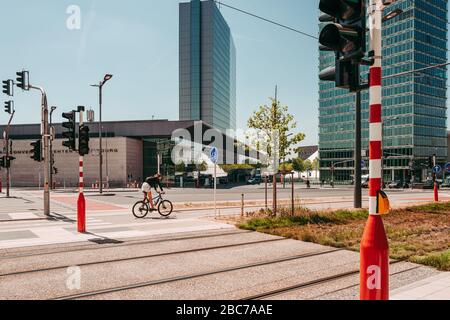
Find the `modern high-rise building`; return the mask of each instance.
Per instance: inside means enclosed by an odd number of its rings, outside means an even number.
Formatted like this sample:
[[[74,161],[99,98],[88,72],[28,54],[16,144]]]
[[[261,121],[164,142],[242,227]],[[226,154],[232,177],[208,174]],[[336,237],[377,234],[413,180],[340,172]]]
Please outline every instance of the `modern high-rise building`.
[[[399,0],[385,10],[390,11],[400,8],[404,12],[395,18],[383,23],[383,167],[383,181],[399,180],[408,181],[413,178],[417,181],[426,179],[430,172],[428,160],[436,153],[438,164],[443,165],[447,159],[447,69],[443,67],[401,76],[397,74],[447,62],[448,0]],[[320,82],[320,93],[319,144],[321,164],[321,178],[325,180],[349,181],[353,179],[354,169],[355,125],[355,94],[346,90],[336,89],[334,82]],[[362,142],[365,159],[365,167],[363,172],[368,173],[368,142],[369,138],[368,91],[362,93]],[[320,52],[320,71],[334,63],[334,53]],[[367,68],[363,73],[363,80],[367,79]]]
[[[179,27],[179,88],[180,92],[179,111],[180,120],[201,120],[222,131],[236,128],[236,51],[230,29],[216,4],[213,0],[202,1],[198,0],[193,0],[187,3],[180,3],[179,16],[180,20]]]

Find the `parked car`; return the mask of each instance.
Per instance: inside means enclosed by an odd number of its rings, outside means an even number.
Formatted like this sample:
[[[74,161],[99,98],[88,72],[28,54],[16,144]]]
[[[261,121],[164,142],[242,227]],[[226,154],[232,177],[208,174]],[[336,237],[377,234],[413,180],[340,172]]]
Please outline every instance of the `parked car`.
[[[258,184],[258,185],[262,183],[261,177],[256,176],[251,178],[247,181],[248,186],[249,185],[254,185]]]
[[[366,180],[362,181],[361,187],[364,188],[369,188],[369,180]]]
[[[404,184],[403,185],[402,181],[396,180],[397,181],[392,181],[392,182],[388,184],[388,188],[391,189],[398,189],[403,188]]]
[[[450,188],[450,179],[446,178],[442,184],[441,185],[442,188]]]
[[[434,189],[434,184],[433,180],[427,180],[424,184],[422,188],[425,189]],[[438,182],[437,187],[438,185],[438,189],[440,189],[440,186]]]

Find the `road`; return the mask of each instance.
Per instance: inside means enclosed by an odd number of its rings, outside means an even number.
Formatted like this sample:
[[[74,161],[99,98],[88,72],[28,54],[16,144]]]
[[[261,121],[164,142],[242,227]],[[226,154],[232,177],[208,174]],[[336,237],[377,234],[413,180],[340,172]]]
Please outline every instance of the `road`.
[[[234,225],[215,219],[213,209],[176,210],[170,218],[163,219],[154,214],[143,220],[135,219],[130,212],[130,205],[141,197],[137,192],[117,192],[111,196],[87,195],[87,234],[76,233],[76,193],[52,193],[52,220],[42,216],[42,192],[14,190],[15,199],[1,199],[0,216],[0,299],[284,299],[358,299],[359,259],[358,253],[236,229]],[[441,274],[433,269],[404,262],[391,262],[391,290]],[[348,189],[330,190],[297,190],[313,203],[309,207],[337,207],[336,199],[340,198],[344,207],[350,207],[352,191]],[[174,190],[168,190],[167,197],[178,203],[197,200],[207,202],[210,195],[207,190]],[[391,199],[396,202],[419,203],[429,199],[433,193],[419,191],[391,192]],[[243,193],[260,200],[264,193],[259,188],[244,187],[232,190],[220,190],[220,199],[229,201]],[[221,209],[221,214],[241,214],[236,208]],[[444,192],[442,196],[449,199],[450,195]]]

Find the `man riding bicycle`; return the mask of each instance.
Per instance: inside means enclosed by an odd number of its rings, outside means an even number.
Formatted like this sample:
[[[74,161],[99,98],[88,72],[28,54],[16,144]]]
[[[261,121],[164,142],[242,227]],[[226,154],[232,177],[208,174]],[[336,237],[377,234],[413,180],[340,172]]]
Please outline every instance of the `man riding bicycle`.
[[[151,189],[154,188],[157,193],[159,193],[164,194],[164,190],[162,185],[161,182],[161,175],[159,174],[154,175],[154,176],[146,178],[146,179],[142,186],[142,191],[144,194],[144,202],[147,198],[149,202],[151,207],[151,211],[155,211],[153,200],[152,191]],[[157,191],[159,187],[160,191]]]

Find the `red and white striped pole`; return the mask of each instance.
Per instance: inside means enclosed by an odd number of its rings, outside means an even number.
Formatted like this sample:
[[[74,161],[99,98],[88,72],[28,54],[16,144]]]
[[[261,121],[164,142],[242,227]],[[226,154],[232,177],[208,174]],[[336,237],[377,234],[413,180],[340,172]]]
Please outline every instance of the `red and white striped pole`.
[[[78,233],[86,233],[86,204],[84,194],[84,156],[80,155],[79,160],[79,195],[77,205],[77,209]],[[80,121],[79,126],[81,127],[83,124],[83,118],[84,108],[79,108],[80,117]]]
[[[370,89],[369,93],[370,97],[370,123],[369,134],[370,138],[369,145],[370,155],[369,172],[370,176],[369,195],[369,217],[364,232],[363,238],[361,243],[360,296],[361,300],[389,300],[389,247],[383,222],[378,209],[378,196],[381,189],[382,173],[382,54],[382,16],[384,7],[381,0],[370,0],[369,9],[370,41],[374,62],[370,69]]]

